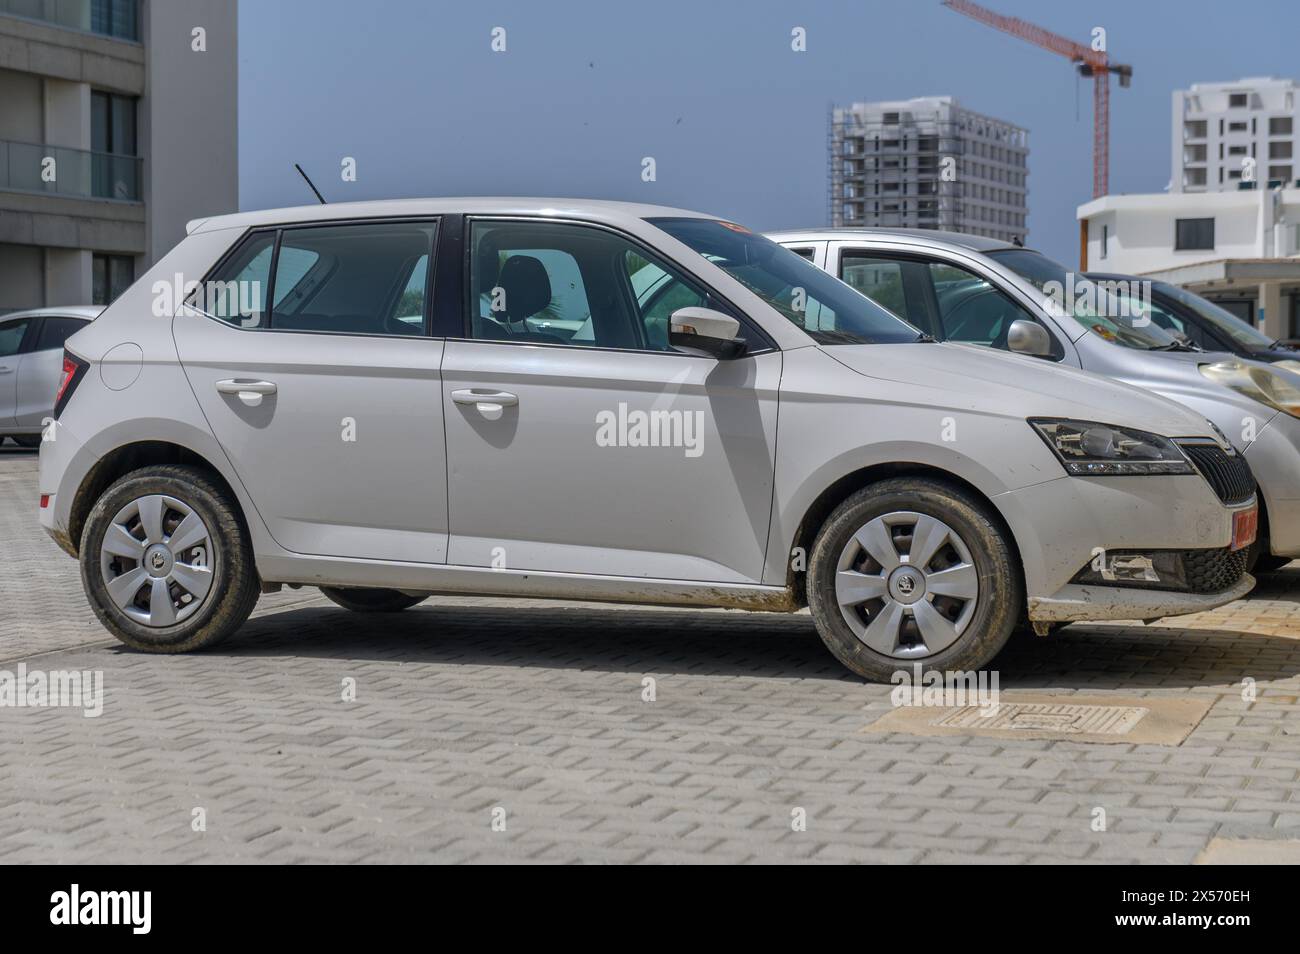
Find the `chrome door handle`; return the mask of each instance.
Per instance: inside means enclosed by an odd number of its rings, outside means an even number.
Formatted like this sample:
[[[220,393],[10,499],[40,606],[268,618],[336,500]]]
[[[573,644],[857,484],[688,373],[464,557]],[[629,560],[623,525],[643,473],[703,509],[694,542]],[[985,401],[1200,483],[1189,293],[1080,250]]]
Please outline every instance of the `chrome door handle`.
[[[503,407],[518,406],[518,396],[510,392],[470,389],[452,390],[451,395],[454,402],[463,405],[472,405],[489,404]]]
[[[259,406],[262,402],[263,396],[277,393],[277,387],[275,383],[267,381],[257,381],[233,379],[224,379],[216,382],[216,388],[219,393],[236,396],[246,405],[252,407]]]

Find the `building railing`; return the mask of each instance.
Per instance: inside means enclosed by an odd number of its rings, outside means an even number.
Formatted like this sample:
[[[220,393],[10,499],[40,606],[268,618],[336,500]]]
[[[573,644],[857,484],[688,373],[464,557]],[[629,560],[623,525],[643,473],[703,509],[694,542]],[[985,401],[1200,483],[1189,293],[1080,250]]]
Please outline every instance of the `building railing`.
[[[142,195],[142,161],[140,157],[95,152],[64,147],[0,140],[0,189],[76,197],[139,201]]]
[[[136,42],[140,41],[140,6],[138,0],[0,0],[0,13],[44,22],[70,29]]]

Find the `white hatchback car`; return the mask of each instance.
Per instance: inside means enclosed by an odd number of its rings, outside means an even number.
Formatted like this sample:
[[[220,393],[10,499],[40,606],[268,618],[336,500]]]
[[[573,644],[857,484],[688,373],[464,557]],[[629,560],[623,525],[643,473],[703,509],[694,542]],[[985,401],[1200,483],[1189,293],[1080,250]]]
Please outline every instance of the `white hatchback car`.
[[[66,306],[7,313],[0,317],[0,443],[5,436],[24,447],[34,448],[40,445],[42,431],[51,419],[54,397],[61,375],[65,341],[103,310],[101,306]]]
[[[983,667],[1025,618],[1043,630],[1060,621],[1165,616],[1207,609],[1241,597],[1254,583],[1243,567],[1256,513],[1253,495],[1224,502],[1223,476],[1253,488],[1247,464],[1192,410],[1116,382],[985,349],[937,343],[803,259],[737,224],[677,209],[580,200],[448,199],[393,201],[253,212],[193,222],[186,238],[70,344],[53,429],[40,454],[40,521],[64,549],[79,558],[88,599],[105,626],[131,647],[165,653],[206,647],[240,626],[262,591],[308,583],[351,610],[393,612],[436,594],[488,594],[792,611],[807,603],[827,647],[852,671],[877,680],[914,663],[941,670]]]

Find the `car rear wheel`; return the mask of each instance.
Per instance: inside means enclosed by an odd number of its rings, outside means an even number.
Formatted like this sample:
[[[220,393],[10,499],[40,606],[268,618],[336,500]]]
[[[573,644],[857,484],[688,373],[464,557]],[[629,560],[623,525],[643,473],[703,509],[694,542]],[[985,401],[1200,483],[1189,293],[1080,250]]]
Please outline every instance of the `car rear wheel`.
[[[961,489],[930,478],[892,478],[862,489],[843,502],[830,516],[817,536],[810,558],[808,588],[810,608],[819,633],[830,651],[849,669],[869,680],[888,681],[893,673],[919,663],[927,670],[974,670],[983,667],[1003,648],[1024,607],[1023,583],[1008,534],[983,506]]]
[[[427,597],[420,595],[409,595],[396,590],[377,588],[348,588],[320,587],[321,593],[337,605],[356,612],[367,612],[388,613],[401,611],[423,602]]]
[[[253,609],[261,591],[248,535],[229,492],[205,470],[187,466],[165,465],[142,468],[116,481],[99,498],[85,523],[79,551],[83,585],[93,609],[103,625],[126,645],[146,652],[175,653],[210,647],[240,627]]]

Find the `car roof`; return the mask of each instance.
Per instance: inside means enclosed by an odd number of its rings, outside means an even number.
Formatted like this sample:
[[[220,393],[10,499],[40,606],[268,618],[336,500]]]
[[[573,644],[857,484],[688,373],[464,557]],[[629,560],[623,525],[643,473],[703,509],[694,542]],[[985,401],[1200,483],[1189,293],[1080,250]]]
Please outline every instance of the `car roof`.
[[[357,218],[414,216],[461,213],[514,215],[544,215],[593,219],[673,217],[720,218],[693,211],[641,203],[576,198],[496,197],[443,197],[399,199],[309,205],[242,212],[193,220],[187,224],[186,231],[190,234],[223,229],[244,228],[291,222],[295,223]]]
[[[95,305],[70,305],[68,306],[46,307],[0,314],[0,321],[6,321],[17,318],[38,317],[68,317],[86,320],[93,320],[103,311],[105,306]]]
[[[781,243],[793,241],[840,241],[856,237],[897,239],[922,246],[940,245],[983,252],[1021,247],[999,239],[958,232],[913,228],[864,227],[860,228],[829,228],[765,232],[768,238]]]

